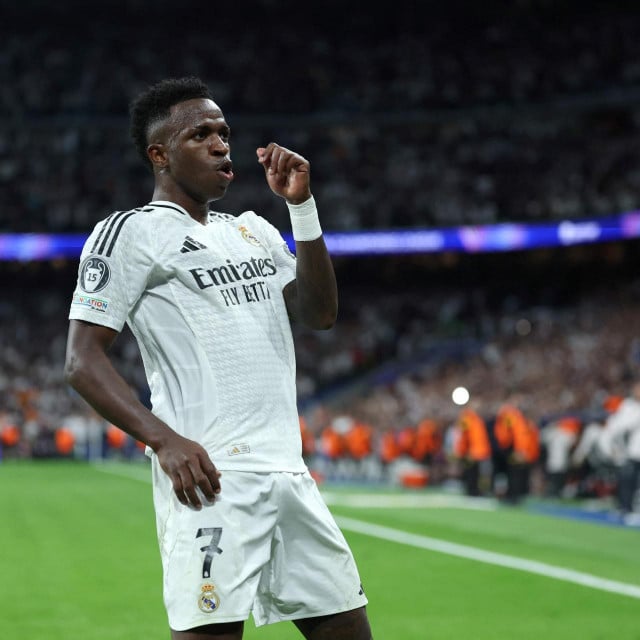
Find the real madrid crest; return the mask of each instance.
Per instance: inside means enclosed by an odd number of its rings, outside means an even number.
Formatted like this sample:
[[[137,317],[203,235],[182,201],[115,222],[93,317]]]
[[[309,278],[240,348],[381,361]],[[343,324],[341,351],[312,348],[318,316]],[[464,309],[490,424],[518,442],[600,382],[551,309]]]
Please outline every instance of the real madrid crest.
[[[260,246],[261,244],[258,238],[249,231],[246,226],[242,225],[238,228],[244,240],[255,246]]]
[[[198,605],[201,611],[205,613],[212,613],[218,609],[220,605],[220,600],[215,590],[215,586],[209,582],[201,586],[202,592],[198,599]]]

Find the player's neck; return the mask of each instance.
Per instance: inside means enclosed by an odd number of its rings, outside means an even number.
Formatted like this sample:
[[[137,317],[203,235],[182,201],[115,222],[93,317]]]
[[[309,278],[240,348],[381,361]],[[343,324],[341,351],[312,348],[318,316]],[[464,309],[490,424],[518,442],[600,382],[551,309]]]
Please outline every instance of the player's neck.
[[[174,190],[168,190],[157,184],[153,194],[152,201],[167,201],[178,205],[187,211],[188,214],[197,222],[203,225],[207,223],[209,208],[208,203],[197,202],[192,198],[182,192],[177,192]]]

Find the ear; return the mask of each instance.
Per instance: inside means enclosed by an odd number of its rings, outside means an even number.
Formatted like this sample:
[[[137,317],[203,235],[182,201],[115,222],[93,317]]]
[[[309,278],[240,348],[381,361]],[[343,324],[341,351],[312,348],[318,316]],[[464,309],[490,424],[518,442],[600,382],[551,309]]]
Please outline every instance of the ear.
[[[168,158],[164,144],[160,143],[153,143],[147,147],[147,154],[155,170],[156,169],[163,169],[169,166]]]

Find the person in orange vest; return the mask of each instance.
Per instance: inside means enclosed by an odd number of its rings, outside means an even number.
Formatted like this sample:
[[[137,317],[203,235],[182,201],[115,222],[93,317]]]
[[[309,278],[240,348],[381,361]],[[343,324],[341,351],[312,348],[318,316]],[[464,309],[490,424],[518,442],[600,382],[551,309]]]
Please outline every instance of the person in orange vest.
[[[5,418],[4,415],[0,415],[0,462],[5,455],[14,456],[20,456],[21,431],[17,425],[13,424],[13,422]]]
[[[309,425],[309,421],[303,415],[299,415],[300,430],[301,434],[302,456],[309,469],[309,473],[313,477],[317,484],[321,484],[325,479],[324,473],[317,466],[316,452],[317,448],[315,435]]]
[[[336,430],[330,423],[321,432],[320,442],[322,454],[332,461],[335,461],[342,457],[345,451],[344,436]]]
[[[470,496],[481,496],[484,492],[480,487],[481,469],[483,477],[487,475],[487,466],[490,462],[492,451],[485,420],[478,411],[479,407],[478,402],[471,402],[468,406],[461,410],[455,424],[457,430],[453,447],[455,456],[463,462],[462,477],[465,493]]]
[[[384,431],[379,438],[378,450],[378,454],[384,470],[401,455],[401,450],[397,440],[397,435],[393,427]]]
[[[538,459],[540,450],[540,439],[537,426],[525,416],[520,407],[522,401],[520,395],[515,395],[502,405],[497,414],[494,427],[494,433],[498,446],[506,456],[507,474],[507,489],[505,501],[517,505],[529,492],[530,477],[532,466]]]
[[[411,457],[418,463],[429,469],[429,482],[438,484],[446,477],[447,459],[443,447],[443,428],[440,422],[431,418],[426,417],[418,422],[415,428],[414,435],[413,445],[411,449]]]
[[[442,448],[442,431],[439,423],[433,419],[425,418],[418,423],[415,429],[413,444],[411,448],[411,456],[418,462],[425,464],[431,464]]]
[[[4,448],[13,448],[20,442],[21,436],[19,428],[13,424],[9,423],[0,427],[0,442]]]
[[[332,416],[331,421],[321,430],[320,441],[321,464],[330,479],[347,479],[354,475],[354,465],[353,460],[349,455],[346,436],[356,422],[350,414],[341,411]]]
[[[368,464],[373,451],[373,431],[371,426],[365,422],[356,418],[353,422],[349,430],[344,434],[345,452],[350,461],[349,465],[351,474],[355,477],[361,478],[365,478],[367,475]]]
[[[300,415],[299,418],[301,435],[303,460],[304,458],[307,463],[315,452],[315,439],[310,429],[304,416]]]
[[[344,436],[346,453],[354,459],[360,461],[369,456],[372,451],[372,428],[367,424],[356,419],[351,427]]]
[[[108,451],[112,453],[116,451],[123,452],[127,441],[128,436],[124,431],[112,424],[109,424],[105,433],[105,439]]]
[[[73,453],[75,445],[75,438],[71,430],[65,427],[60,427],[54,431],[54,439],[56,450],[59,456],[64,457],[71,457]]]
[[[396,438],[397,443],[400,450],[400,456],[411,456],[412,454],[416,439],[416,426],[408,425],[397,431]]]

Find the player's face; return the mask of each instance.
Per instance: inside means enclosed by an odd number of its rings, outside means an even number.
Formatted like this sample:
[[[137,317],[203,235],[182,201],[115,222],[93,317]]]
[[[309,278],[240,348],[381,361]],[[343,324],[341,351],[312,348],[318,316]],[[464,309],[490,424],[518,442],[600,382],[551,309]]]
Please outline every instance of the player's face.
[[[168,164],[167,169],[176,185],[186,194],[197,202],[208,202],[222,198],[234,177],[230,155],[230,130],[219,107],[210,99],[194,99],[173,105],[166,144]]]

